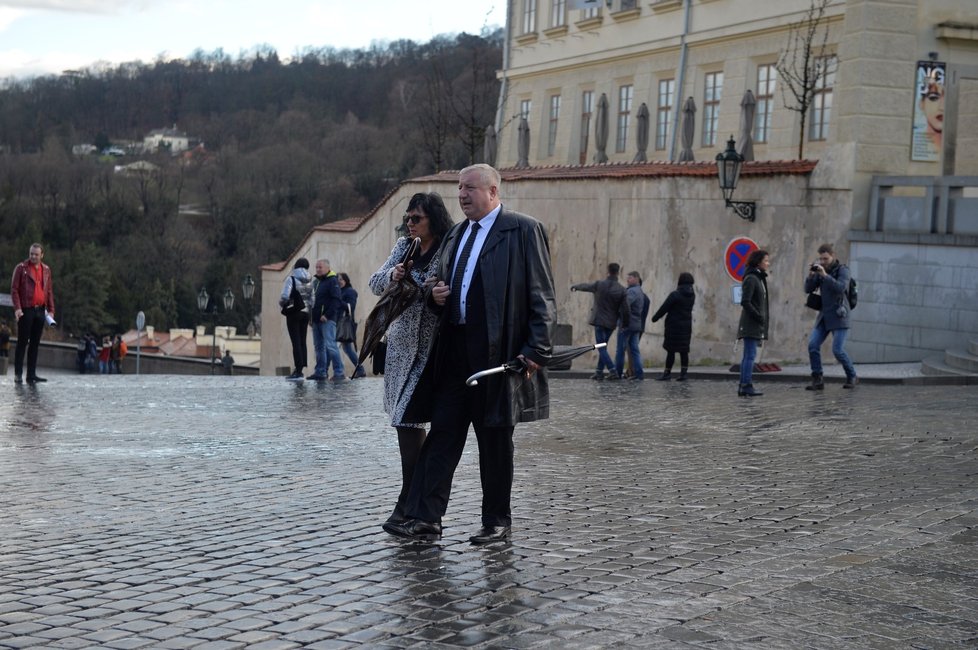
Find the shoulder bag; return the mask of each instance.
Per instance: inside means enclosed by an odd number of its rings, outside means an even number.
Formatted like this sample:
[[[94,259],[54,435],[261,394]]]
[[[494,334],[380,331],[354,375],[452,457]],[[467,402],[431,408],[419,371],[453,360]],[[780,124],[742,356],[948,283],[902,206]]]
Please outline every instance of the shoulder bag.
[[[352,317],[352,311],[348,303],[345,312],[343,312],[338,320],[336,330],[336,341],[342,343],[353,343],[356,339],[356,324]]]

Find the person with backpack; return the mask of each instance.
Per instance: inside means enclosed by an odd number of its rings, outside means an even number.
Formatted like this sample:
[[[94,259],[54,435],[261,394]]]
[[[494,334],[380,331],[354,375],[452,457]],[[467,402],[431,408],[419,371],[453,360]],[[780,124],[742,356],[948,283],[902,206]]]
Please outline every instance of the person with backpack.
[[[810,295],[807,305],[819,311],[808,344],[812,381],[806,390],[824,390],[821,347],[831,332],[833,338],[832,352],[844,369],[847,378],[842,388],[851,389],[859,382],[856,370],[844,347],[850,326],[849,316],[852,305],[849,298],[851,275],[849,268],[837,259],[832,244],[824,243],[818,249],[819,257],[810,267],[804,282],[804,291]],[[820,299],[812,298],[815,293]]]
[[[310,313],[314,298],[312,279],[309,273],[309,261],[301,256],[295,261],[293,270],[284,282],[279,301],[282,313],[285,317],[293,354],[294,372],[285,378],[290,381],[304,381],[303,371],[307,364],[307,331],[310,320]]]

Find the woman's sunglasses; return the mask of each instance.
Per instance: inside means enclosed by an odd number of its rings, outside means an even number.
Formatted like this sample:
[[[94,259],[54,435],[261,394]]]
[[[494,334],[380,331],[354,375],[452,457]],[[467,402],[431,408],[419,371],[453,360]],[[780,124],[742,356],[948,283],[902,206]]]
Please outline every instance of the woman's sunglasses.
[[[403,221],[405,225],[409,223],[412,225],[418,225],[424,217],[420,215],[404,215]]]

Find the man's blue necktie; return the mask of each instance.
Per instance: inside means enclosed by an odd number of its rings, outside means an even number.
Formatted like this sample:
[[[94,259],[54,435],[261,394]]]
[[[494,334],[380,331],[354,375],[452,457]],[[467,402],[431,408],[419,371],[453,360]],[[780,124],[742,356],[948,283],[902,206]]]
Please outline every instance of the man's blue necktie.
[[[451,292],[449,298],[450,318],[450,323],[458,325],[461,321],[460,303],[461,293],[461,286],[466,266],[474,244],[478,231],[480,227],[478,223],[472,223],[469,235],[465,242],[455,268],[451,284]]]

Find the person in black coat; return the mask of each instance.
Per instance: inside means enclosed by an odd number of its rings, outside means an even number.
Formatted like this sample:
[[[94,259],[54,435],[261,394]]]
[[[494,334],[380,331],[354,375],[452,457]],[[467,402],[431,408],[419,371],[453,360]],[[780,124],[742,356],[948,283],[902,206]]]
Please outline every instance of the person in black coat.
[[[665,328],[663,346],[667,353],[664,372],[658,379],[664,381],[671,379],[671,371],[674,364],[676,352],[680,354],[681,369],[678,381],[686,381],[689,362],[689,353],[692,328],[692,310],[695,302],[694,279],[690,273],[684,272],[679,276],[677,289],[669,294],[652,318],[653,324],[665,315]]]
[[[499,202],[500,173],[486,164],[476,164],[459,171],[458,198],[466,220],[451,227],[435,259],[437,282],[427,290],[428,307],[440,313],[438,329],[422,375],[405,412],[410,421],[432,423],[416,465],[406,502],[404,523],[385,522],[383,530],[400,537],[425,540],[441,538],[441,519],[447,510],[454,473],[461,458],[470,424],[478,441],[482,500],[482,528],[469,539],[474,544],[502,543],[511,537],[511,500],[514,475],[514,425],[549,418],[549,387],[546,368],[553,352],[551,338],[557,316],[549,244],[544,226],[532,217],[509,210]],[[472,373],[518,359],[525,364],[525,372],[492,375],[471,388],[464,382]]]

